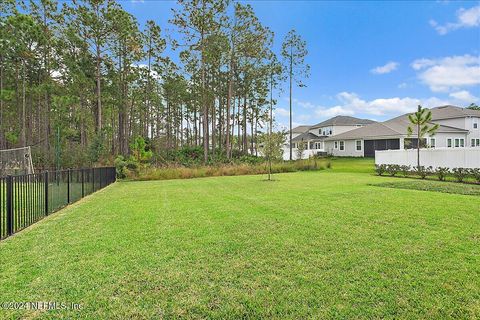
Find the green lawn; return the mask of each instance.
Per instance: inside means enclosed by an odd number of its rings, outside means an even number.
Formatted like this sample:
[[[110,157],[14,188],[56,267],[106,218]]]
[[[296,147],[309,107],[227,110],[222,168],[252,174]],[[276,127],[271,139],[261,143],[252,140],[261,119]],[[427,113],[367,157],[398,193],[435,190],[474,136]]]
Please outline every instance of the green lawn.
[[[0,310],[0,318],[83,319],[238,318],[339,318],[402,318],[406,319],[451,318],[478,319],[480,315],[480,197],[437,192],[387,188],[369,185],[400,180],[352,171],[366,171],[371,160],[359,160],[353,164],[345,160],[332,160],[333,170],[279,174],[274,182],[263,181],[264,176],[215,177],[203,179],[116,183],[72,205],[14,236],[0,243],[0,302],[23,301],[51,301],[81,304],[81,310],[27,311]]]

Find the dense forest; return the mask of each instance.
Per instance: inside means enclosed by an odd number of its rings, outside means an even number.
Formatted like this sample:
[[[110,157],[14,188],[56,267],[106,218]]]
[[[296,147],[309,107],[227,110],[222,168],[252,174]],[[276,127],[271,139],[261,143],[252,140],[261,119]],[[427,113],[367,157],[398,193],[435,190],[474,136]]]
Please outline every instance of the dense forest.
[[[277,55],[273,49],[274,33],[260,22],[250,5],[222,0],[179,0],[170,22],[172,31],[164,32],[153,20],[142,25],[117,2],[110,0],[76,0],[59,3],[52,0],[30,1],[1,0],[0,6],[0,149],[31,146],[36,166],[51,167],[58,161],[62,167],[76,167],[100,163],[111,163],[118,155],[131,156],[139,146],[151,152],[153,162],[168,161],[184,150],[193,150],[203,163],[257,153],[258,135],[271,130],[275,96],[272,92],[284,86],[290,89],[309,74],[304,59],[307,53],[305,41],[293,30],[284,38],[281,51]],[[165,52],[173,52],[176,56],[168,56]]]

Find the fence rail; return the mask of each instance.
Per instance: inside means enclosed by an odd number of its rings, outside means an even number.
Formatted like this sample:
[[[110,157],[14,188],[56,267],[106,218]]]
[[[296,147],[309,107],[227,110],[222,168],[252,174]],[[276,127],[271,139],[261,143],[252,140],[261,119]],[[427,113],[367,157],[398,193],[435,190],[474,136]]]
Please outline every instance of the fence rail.
[[[464,168],[480,168],[480,148],[476,147],[466,147],[464,148],[442,148],[420,149],[420,159],[421,165],[426,167],[431,166],[434,168],[440,167],[455,168],[459,167]],[[417,149],[408,149],[406,150],[393,150],[375,151],[375,164],[391,164],[417,166]]]
[[[50,214],[71,203],[75,202],[88,195],[114,182],[116,178],[114,167],[103,167],[101,168],[75,169],[45,172],[15,176],[0,177],[0,240],[5,238],[29,226]]]

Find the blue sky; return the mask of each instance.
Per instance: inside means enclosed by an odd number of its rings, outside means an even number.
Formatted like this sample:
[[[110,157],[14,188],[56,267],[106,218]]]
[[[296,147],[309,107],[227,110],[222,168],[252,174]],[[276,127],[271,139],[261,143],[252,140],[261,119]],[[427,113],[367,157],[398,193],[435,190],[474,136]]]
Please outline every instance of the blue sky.
[[[465,106],[473,102],[480,104],[480,1],[468,1],[376,2],[267,1],[246,1],[253,7],[263,24],[271,28],[275,34],[275,47],[278,53],[285,34],[293,27],[306,40],[309,54],[306,60],[311,65],[311,77],[305,81],[307,88],[294,88],[294,124],[313,124],[338,114],[381,120],[414,110],[419,103],[426,107],[433,107],[444,104]],[[168,21],[171,17],[171,8],[177,6],[174,1],[137,1],[122,1],[123,7],[136,16],[141,24],[148,19],[154,20],[167,32],[174,32]],[[285,91],[278,94],[276,119],[280,126],[288,125],[288,91],[285,83]]]

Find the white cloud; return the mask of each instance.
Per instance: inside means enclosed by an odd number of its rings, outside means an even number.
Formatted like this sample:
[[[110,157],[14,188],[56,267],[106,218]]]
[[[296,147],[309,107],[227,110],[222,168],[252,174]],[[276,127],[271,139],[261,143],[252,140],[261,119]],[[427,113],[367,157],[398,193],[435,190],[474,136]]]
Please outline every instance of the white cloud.
[[[366,114],[380,116],[389,114],[390,115],[397,115],[414,111],[420,103],[423,107],[436,107],[436,106],[448,104],[450,102],[433,97],[425,99],[421,99],[408,97],[400,98],[401,97],[383,98],[379,98],[368,101],[360,98],[357,94],[349,92],[341,92],[336,96],[341,103],[340,107],[346,110],[353,111],[353,114]]]
[[[451,31],[456,30],[462,28],[468,28],[480,26],[480,5],[469,9],[460,8],[456,13],[457,18],[456,22],[450,22],[443,25],[440,25],[437,21],[433,20],[429,21],[430,25],[441,35],[444,35]]]
[[[376,74],[386,74],[391,72],[397,69],[399,65],[399,63],[391,61],[382,66],[379,66],[370,70],[371,73]]]
[[[435,92],[446,92],[456,90],[458,90],[463,87],[472,86],[480,84],[480,57],[477,57],[469,55],[465,55],[461,56],[454,56],[437,59],[419,59],[414,61],[411,65],[413,69],[419,71],[418,76],[421,81],[430,87],[431,90]]]
[[[318,108],[315,110],[315,114],[320,117],[328,117],[328,118],[340,115],[354,115],[355,111],[344,108],[346,107],[340,106],[333,106],[335,107],[327,108]]]
[[[401,89],[407,88],[408,84],[407,86],[407,83],[403,82],[404,83],[400,83],[397,87]]]
[[[161,78],[161,75],[156,71],[152,69],[150,69],[150,75],[154,78],[158,80],[162,79]],[[148,71],[148,66],[149,65],[140,63],[141,64],[131,64],[132,67],[137,68],[143,69],[147,71]]]
[[[299,100],[294,98],[293,100],[293,104],[304,108],[309,109],[315,108],[315,105],[313,103],[306,101],[308,102],[303,101],[299,101]]]
[[[294,121],[295,125],[304,124],[312,124],[339,115],[343,115],[364,117],[381,119],[385,119],[415,111],[418,105],[428,108],[438,107],[444,105],[465,105],[474,102],[478,102],[479,98],[475,97],[467,91],[464,90],[451,93],[445,100],[434,96],[426,98],[404,97],[397,97],[377,98],[369,100],[364,99],[356,93],[347,91],[341,92],[336,95],[337,104],[333,106],[328,106],[316,105],[310,102],[302,102],[300,104],[310,106],[300,114],[294,113]],[[288,116],[288,110],[281,108],[277,108],[277,114],[283,116]]]
[[[475,102],[479,100],[479,98],[473,95],[468,91],[464,90],[456,92],[454,92],[449,94],[449,96],[453,98],[462,102],[470,103]]]
[[[289,116],[289,111],[287,109],[281,108],[277,108],[274,110],[274,114],[276,115],[283,116]]]

